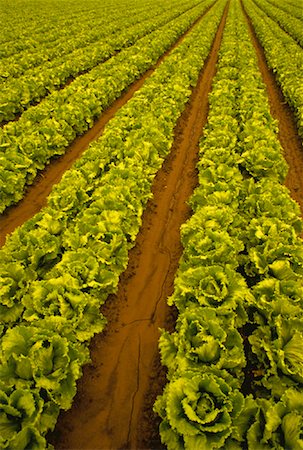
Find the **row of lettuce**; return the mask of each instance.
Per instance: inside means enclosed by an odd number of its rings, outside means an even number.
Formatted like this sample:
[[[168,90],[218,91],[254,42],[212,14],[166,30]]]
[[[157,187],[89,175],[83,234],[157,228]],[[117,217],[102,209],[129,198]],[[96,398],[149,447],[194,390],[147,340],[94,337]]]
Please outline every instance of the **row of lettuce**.
[[[18,121],[8,123],[0,132],[0,213],[23,197],[26,186],[33,182],[38,171],[44,168],[51,158],[56,155],[64,154],[69,146],[77,136],[81,135],[91,127],[104,110],[108,107],[137,79],[153,66],[157,61],[198,18],[213,4],[215,0],[205,0],[200,4],[146,36],[140,39],[132,46],[122,51],[104,63],[96,67],[87,73],[80,76],[64,89],[52,93],[38,105],[30,108],[24,112]]]
[[[152,182],[173,142],[174,127],[197,81],[199,73],[208,55],[226,5],[226,0],[219,0],[193,29],[182,42],[164,61],[143,86],[107,125],[101,138],[92,144],[53,190],[44,209],[12,234],[0,252],[0,288],[1,294],[0,317],[1,328],[0,351],[0,447],[14,450],[52,448],[45,438],[46,433],[54,428],[60,410],[70,408],[76,389],[76,381],[81,376],[82,366],[89,361],[88,343],[94,334],[103,330],[106,320],[99,310],[108,295],[116,291],[119,277],[128,263],[128,251],[133,245],[141,223],[141,216],[151,194]]]
[[[120,30],[122,33],[124,22],[127,14],[129,19],[128,26],[131,26],[146,18],[146,10],[151,6],[146,0],[144,3],[134,3],[132,10],[126,10],[121,3],[116,4],[115,8],[106,8],[106,14],[104,8],[100,8],[87,11],[83,11],[72,18],[69,16],[67,24],[61,21],[58,13],[64,11],[64,5],[62,10],[57,11],[56,20],[52,17],[38,16],[39,22],[43,24],[40,31],[36,21],[33,19],[33,27],[26,31],[31,34],[23,37],[20,27],[20,23],[14,30],[14,37],[10,39],[7,43],[0,43],[0,53],[1,57],[0,66],[0,81],[2,83],[11,77],[17,77],[23,74],[27,70],[41,65],[47,61],[69,54],[77,49],[84,48]],[[161,9],[156,3],[155,8],[156,12],[161,13],[168,7],[165,1]],[[27,10],[23,15],[27,17]]]
[[[91,0],[84,2],[81,0],[74,0],[72,11],[68,1],[60,1],[60,9],[56,0],[50,0],[46,3],[41,3],[37,9],[37,5],[34,1],[16,0],[13,6],[9,0],[3,0],[0,15],[2,26],[0,32],[0,56],[4,59],[15,54],[25,51],[34,51],[39,47],[44,47],[48,50],[52,51],[53,46],[60,45],[63,39],[67,40],[81,32],[84,41],[90,25],[103,26],[104,22],[98,22],[98,18],[107,16],[110,22],[115,14],[119,15],[119,11],[125,10],[126,6],[122,0],[116,2],[107,0],[101,4],[97,4]],[[136,14],[143,2],[135,2],[127,8],[131,14]],[[145,0],[143,5],[149,5],[151,1]]]
[[[22,36],[22,31],[16,28],[14,37],[6,42],[0,43],[0,53],[1,57],[0,66],[0,82],[2,83],[11,77],[17,77],[23,74],[26,70],[41,65],[45,62],[71,52],[79,48],[84,47],[107,35],[109,26],[113,26],[113,32],[118,29],[120,21],[125,19],[125,11],[121,9],[121,4],[116,11],[109,11],[107,17],[101,16],[94,10],[95,17],[91,17],[83,14],[73,20],[69,19],[68,26],[61,22],[59,18],[53,24],[51,16],[46,22],[43,16],[42,33],[35,22],[34,28],[30,30],[31,36]],[[62,28],[67,33],[62,40],[60,33]],[[141,9],[135,11],[137,15],[141,16]],[[48,25],[48,33],[45,31]],[[115,24],[115,15],[117,21]],[[133,23],[136,23],[135,18]]]
[[[273,5],[266,0],[254,0],[255,5],[261,9],[266,15],[272,19],[286,32],[303,48],[303,25],[302,16],[300,19],[295,17],[291,14],[292,10],[290,5],[289,7],[289,11],[285,11],[278,6],[280,5]]]
[[[103,27],[102,35],[99,39],[95,32],[95,41],[90,45],[80,47],[73,51],[62,52],[57,46],[59,57],[52,59],[42,52],[47,59],[45,63],[25,72],[22,76],[13,75],[1,86],[0,101],[0,123],[4,123],[14,119],[19,114],[44,98],[50,93],[61,88],[69,81],[99,65],[113,56],[123,49],[130,47],[140,39],[172,21],[201,2],[197,0],[190,0],[183,4],[173,4],[169,10],[162,11],[162,7],[154,8],[152,15],[148,7],[140,14],[125,17],[125,11],[123,19],[116,17],[114,26],[112,23]],[[24,71],[24,66],[22,62],[22,57],[18,55],[13,57],[11,66],[16,68],[15,72],[19,70]],[[11,70],[10,65],[3,61],[5,70]],[[63,47],[71,47],[72,43],[66,46],[65,40]],[[70,43],[77,42],[71,38]],[[26,62],[29,59],[25,56]]]
[[[216,73],[211,92],[209,118],[200,142],[199,184],[189,201],[194,214],[181,228],[181,237],[184,251],[176,277],[174,291],[167,303],[177,306],[178,316],[174,333],[162,330],[159,345],[162,363],[168,368],[168,380],[162,395],[157,398],[154,409],[161,418],[160,430],[161,440],[169,450],[187,449],[262,450],[298,450],[303,448],[303,356],[303,244],[299,234],[302,230],[299,207],[290,197],[287,189],[281,184],[285,179],[287,168],[277,136],[277,126],[270,114],[268,101],[245,20],[238,0],[232,0],[223,36]]]
[[[268,0],[269,3],[278,7],[284,11],[292,16],[297,18],[298,19],[303,20],[303,11],[301,6],[300,3],[295,1],[291,2],[286,2],[283,0]]]
[[[303,48],[286,32],[280,27],[276,21],[271,18],[257,6],[255,2],[251,0],[243,0],[244,7],[251,20],[257,36],[264,50],[268,66],[272,69],[287,101],[293,110],[297,120],[298,131],[301,137],[303,137],[303,73],[302,69],[303,65]],[[285,27],[284,21],[282,26]]]

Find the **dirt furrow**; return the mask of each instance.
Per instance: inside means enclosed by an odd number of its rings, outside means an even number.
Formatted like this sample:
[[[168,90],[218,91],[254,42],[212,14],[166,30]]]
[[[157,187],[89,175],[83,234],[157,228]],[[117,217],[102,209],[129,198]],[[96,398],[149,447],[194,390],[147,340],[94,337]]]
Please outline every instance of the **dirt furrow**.
[[[65,154],[59,157],[54,158],[51,162],[44,170],[40,172],[31,186],[28,186],[25,194],[22,200],[15,205],[8,208],[0,217],[0,247],[4,245],[6,237],[16,228],[32,217],[46,205],[48,196],[52,189],[53,185],[58,183],[61,179],[65,171],[69,169],[88,147],[91,141],[98,139],[101,136],[105,126],[116,113],[134,94],[152,74],[161,63],[183,40],[192,29],[203,17],[209,11],[211,5],[175,43],[169,50],[162,55],[154,66],[150,69],[138,80],[131,85],[124,94],[115,101],[102,115],[96,122],[93,127],[82,136],[78,137],[68,148]]]
[[[197,183],[196,165],[198,154],[198,142],[208,114],[208,98],[226,17],[226,10],[215,39],[211,52],[188,104],[175,129],[175,141],[171,152],[154,180],[153,189],[153,197],[149,202],[143,217],[143,223],[134,248],[130,251],[130,261],[127,269],[121,277],[117,294],[110,297],[102,310],[109,321],[105,333],[94,337],[91,347],[92,363],[84,368],[84,374],[79,384],[79,390],[72,409],[61,415],[56,429],[52,437],[56,450],[63,449],[141,449],[162,448],[157,435],[157,420],[152,412],[151,406],[163,383],[163,371],[157,372],[159,327],[165,327],[170,320],[171,313],[166,302],[168,296],[172,294],[174,277],[182,251],[180,240],[180,226],[189,217],[190,211],[186,203]]]
[[[289,167],[288,173],[285,184],[290,191],[292,198],[299,204],[301,211],[303,217],[303,151],[302,142],[299,136],[294,115],[290,107],[287,103],[278,84],[272,71],[267,64],[263,48],[257,38],[250,19],[246,13],[242,3],[243,10],[250,29],[251,38],[257,54],[259,68],[266,86],[269,100],[271,115],[278,121],[279,131],[278,137],[284,151],[284,155]]]

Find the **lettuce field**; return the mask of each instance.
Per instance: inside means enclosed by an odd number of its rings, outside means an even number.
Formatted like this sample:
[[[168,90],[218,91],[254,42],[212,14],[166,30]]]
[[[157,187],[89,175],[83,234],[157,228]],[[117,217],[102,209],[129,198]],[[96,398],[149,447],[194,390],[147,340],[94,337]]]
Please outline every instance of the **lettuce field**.
[[[303,7],[302,0],[16,0],[2,0],[0,7],[0,245],[0,450],[165,450],[303,450]]]

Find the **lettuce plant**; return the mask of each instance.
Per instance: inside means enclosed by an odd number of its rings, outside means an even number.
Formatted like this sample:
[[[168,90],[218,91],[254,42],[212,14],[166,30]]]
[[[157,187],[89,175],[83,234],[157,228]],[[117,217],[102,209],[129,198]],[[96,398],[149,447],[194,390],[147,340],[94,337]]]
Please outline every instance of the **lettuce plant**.
[[[41,319],[48,318],[54,321],[57,320],[57,325],[63,329],[60,333],[67,337],[69,336],[76,337],[81,342],[90,339],[95,333],[103,331],[106,321],[104,317],[100,312],[100,299],[80,290],[78,280],[67,273],[60,277],[47,280],[41,280],[33,282],[24,296],[22,302],[25,308],[22,318],[30,323],[40,327],[46,325],[46,321]]]
[[[272,399],[268,399],[262,398],[254,400],[249,397],[245,399],[245,405],[244,410],[236,425],[240,440],[248,450],[303,450],[303,395],[301,391],[291,388],[284,392],[277,402]]]
[[[270,325],[263,325],[258,327],[249,338],[248,337],[253,353],[258,356],[259,366],[263,375],[260,381],[262,384],[273,392],[280,393],[286,386],[302,386],[303,382],[303,318],[289,317],[278,315]]]
[[[183,227],[182,238],[182,242],[185,248],[181,259],[180,267],[183,270],[190,267],[217,265],[225,266],[227,264],[235,270],[239,264],[238,261],[238,254],[244,249],[244,245],[237,237],[233,237],[225,230],[214,230],[207,228],[202,228],[191,234],[185,232],[187,228]]]
[[[0,380],[10,388],[21,389],[34,389],[39,390],[42,397],[54,402],[63,409],[68,409],[76,392],[76,381],[82,374],[81,366],[89,360],[89,353],[87,348],[81,344],[56,334],[54,329],[19,325],[6,331],[2,338],[0,350]]]
[[[287,279],[279,279],[271,277],[268,277],[258,283],[253,287],[252,291],[254,295],[253,309],[254,321],[260,324],[275,324],[276,318],[281,315],[286,318],[301,317],[303,316],[303,287],[300,280]]]
[[[224,444],[233,431],[233,424],[241,414],[244,404],[244,396],[238,391],[239,384],[237,380],[222,371],[202,372],[193,372],[189,371],[176,379],[172,379],[166,386],[162,396],[158,397],[153,409],[163,418],[160,426],[161,440],[167,446],[168,450],[206,450],[224,448]]]
[[[223,267],[218,265],[213,265],[205,266],[190,267],[182,271],[180,270],[175,281],[175,289],[173,294],[168,300],[169,305],[175,304],[181,312],[189,306],[208,306],[218,308],[219,313],[238,310],[238,314],[241,316],[239,309],[243,309],[243,305],[251,302],[252,296],[243,277],[238,273],[227,265]]]
[[[295,279],[303,276],[303,249],[301,240],[292,226],[277,218],[260,217],[252,219],[243,235],[244,242],[246,247],[247,256],[243,255],[242,263],[248,276],[261,276],[272,275],[279,279],[291,278]]]
[[[292,225],[297,233],[302,232],[302,220],[300,216],[300,209],[298,204],[290,197],[288,189],[283,185],[280,184],[276,179],[266,178],[257,181],[252,178],[244,180],[242,187],[240,207],[241,214],[244,214],[247,219],[262,217],[275,218],[280,220],[287,224]]]
[[[162,331],[159,343],[162,364],[166,365],[169,369],[169,373],[173,376],[176,372],[181,373],[187,370],[195,370],[201,372],[208,371],[210,367],[220,369],[226,369],[240,380],[243,375],[243,368],[246,364],[243,345],[241,336],[234,326],[235,322],[234,313],[221,316],[215,308],[196,308],[187,308],[184,312],[179,315],[176,325],[176,331],[172,334]]]
[[[0,383],[0,447],[3,449],[10,449],[29,448],[34,450],[38,450],[42,448],[48,448],[46,441],[43,434],[50,429],[54,428],[59,412],[59,407],[52,401],[44,401],[40,395],[39,390],[30,390],[8,388],[4,383]]]

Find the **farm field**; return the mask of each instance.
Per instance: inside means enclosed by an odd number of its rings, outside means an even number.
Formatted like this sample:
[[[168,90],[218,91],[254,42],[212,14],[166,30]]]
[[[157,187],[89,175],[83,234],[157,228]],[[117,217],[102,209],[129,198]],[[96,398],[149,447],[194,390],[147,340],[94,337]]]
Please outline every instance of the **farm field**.
[[[280,449],[302,449],[303,417],[303,224],[302,220],[303,202],[303,17],[301,0],[146,0],[140,1],[26,0],[4,0],[1,5],[0,56],[0,245],[0,449],[151,449]]]

